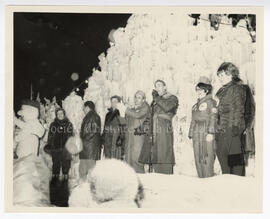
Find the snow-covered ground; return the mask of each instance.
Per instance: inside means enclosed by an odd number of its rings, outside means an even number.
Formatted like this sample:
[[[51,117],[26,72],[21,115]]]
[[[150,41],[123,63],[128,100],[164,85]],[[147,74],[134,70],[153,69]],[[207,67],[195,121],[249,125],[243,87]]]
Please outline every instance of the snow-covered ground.
[[[141,207],[146,210],[154,209],[156,211],[162,211],[167,209],[171,211],[184,212],[246,212],[256,212],[260,203],[259,196],[259,188],[256,179],[252,177],[241,177],[233,175],[221,175],[203,179],[181,175],[168,175],[152,173],[150,174],[140,174],[138,175],[144,187],[145,196],[143,201]],[[99,208],[99,206],[91,199],[90,186],[87,182],[78,186],[72,191],[69,202],[71,207],[90,208]],[[124,206],[116,206],[118,209]]]
[[[153,208],[157,209],[164,208],[176,209],[183,212],[189,211],[196,212],[214,212],[218,211],[241,212],[254,212],[259,203],[258,196],[258,187],[256,183],[256,179],[252,177],[241,177],[233,175],[221,175],[203,179],[181,175],[167,175],[153,173],[149,174],[138,174],[143,184],[145,191],[145,199],[142,204],[142,208]]]
[[[248,177],[242,177],[234,175],[216,175],[216,176],[204,179],[192,176],[175,174],[171,175],[159,174],[155,173],[137,174],[144,188],[144,192],[145,196],[141,206],[144,209],[149,209],[162,210],[166,209],[181,212],[254,212],[257,210],[260,203],[259,196],[260,196],[258,180],[253,176],[254,172],[254,163],[251,159],[248,168],[247,166]],[[71,195],[69,203],[71,207],[94,208],[100,208],[91,198],[90,186],[87,182],[78,186],[72,188]]]

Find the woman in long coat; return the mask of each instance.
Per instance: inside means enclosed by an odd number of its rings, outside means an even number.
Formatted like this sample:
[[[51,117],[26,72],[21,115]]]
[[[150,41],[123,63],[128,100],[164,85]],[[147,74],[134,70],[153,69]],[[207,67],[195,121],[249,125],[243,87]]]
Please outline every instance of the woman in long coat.
[[[138,161],[141,150],[144,143],[145,135],[139,135],[136,133],[136,129],[142,125],[147,116],[149,116],[150,111],[150,107],[146,101],[145,93],[141,91],[137,91],[134,98],[135,98],[135,107],[131,108],[127,108],[126,113],[126,121],[127,127],[126,134],[126,138],[125,143],[126,141],[125,152],[125,158],[126,162],[134,168],[137,173],[143,173],[145,172],[144,168],[144,164],[143,164]]]
[[[120,117],[120,114],[118,109],[116,108],[118,103],[120,103],[121,99],[119,96],[112,96],[111,99],[111,108],[109,108],[105,118],[105,123],[103,132],[102,137],[102,142],[103,140],[105,158],[109,158],[122,159],[123,155],[124,147],[124,122],[125,124],[124,118]]]
[[[243,145],[241,140],[243,133],[245,129],[245,117],[246,89],[242,84],[239,78],[239,71],[237,67],[233,64],[229,62],[225,62],[218,68],[217,74],[223,86],[219,89],[216,95],[219,99],[218,110],[218,121],[216,138],[217,142],[217,155],[223,174],[232,174],[244,176],[245,174],[245,167],[244,152]]]
[[[212,92],[212,87],[209,79],[205,77],[201,77],[199,82],[196,86],[196,91],[198,95],[198,101],[192,108],[192,118],[190,127],[189,132],[189,136],[193,141],[193,145],[195,161],[198,176],[201,178],[210,177],[214,175],[215,148],[215,140],[214,136],[216,129],[216,122],[217,114],[216,101],[212,97],[211,90]]]
[[[71,154],[66,150],[65,145],[65,144],[69,137],[73,135],[73,127],[71,122],[66,117],[64,109],[60,108],[56,110],[56,116],[55,120],[51,123],[49,130],[48,137],[48,145],[50,146],[50,150],[52,157],[53,164],[52,168],[53,174],[53,179],[58,179],[60,171],[61,167],[62,168],[62,172],[64,176],[64,180],[68,180],[68,173],[70,168],[71,162]]]

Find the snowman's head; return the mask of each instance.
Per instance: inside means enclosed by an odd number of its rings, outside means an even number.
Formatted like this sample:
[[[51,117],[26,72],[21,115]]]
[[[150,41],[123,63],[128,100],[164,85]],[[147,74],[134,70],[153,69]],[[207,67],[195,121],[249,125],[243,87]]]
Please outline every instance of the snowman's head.
[[[28,100],[24,100],[22,103],[21,109],[18,113],[18,115],[22,116],[22,117],[25,122],[33,120],[38,119],[39,115],[39,103],[36,101]]]

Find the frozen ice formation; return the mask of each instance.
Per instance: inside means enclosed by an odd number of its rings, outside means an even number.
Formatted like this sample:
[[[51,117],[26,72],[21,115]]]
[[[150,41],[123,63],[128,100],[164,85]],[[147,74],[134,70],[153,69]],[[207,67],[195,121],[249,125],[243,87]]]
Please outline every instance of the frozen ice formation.
[[[235,28],[230,25],[220,25],[217,31],[210,27],[209,21],[200,19],[197,26],[192,25],[194,20],[186,14],[134,14],[129,18],[125,28],[119,28],[111,33],[110,39],[114,41],[106,53],[99,54],[99,61],[100,71],[95,69],[88,81],[88,88],[85,88],[84,101],[91,100],[95,102],[97,111],[100,114],[103,124],[105,115],[110,104],[110,97],[114,95],[118,95],[122,97],[124,102],[133,101],[133,96],[138,89],[145,90],[148,102],[151,102],[151,92],[153,88],[153,84],[156,79],[163,79],[167,84],[168,90],[179,98],[180,105],[176,116],[173,121],[174,128],[176,164],[175,172],[183,174],[196,175],[191,141],[187,137],[188,128],[191,117],[191,107],[196,101],[195,90],[195,86],[200,76],[208,76],[212,81],[215,93],[220,86],[216,76],[216,72],[220,64],[225,61],[231,61],[239,67],[240,71],[240,77],[254,89],[256,70],[255,64],[256,46],[253,42],[247,29],[242,27],[242,20]],[[81,101],[73,94],[64,101],[64,106],[71,121],[78,126],[81,113]],[[221,22],[230,24],[231,21],[227,17],[223,17]],[[70,112],[67,106],[69,103],[71,107]],[[207,19],[209,15],[201,15]],[[219,171],[217,166],[216,172]]]

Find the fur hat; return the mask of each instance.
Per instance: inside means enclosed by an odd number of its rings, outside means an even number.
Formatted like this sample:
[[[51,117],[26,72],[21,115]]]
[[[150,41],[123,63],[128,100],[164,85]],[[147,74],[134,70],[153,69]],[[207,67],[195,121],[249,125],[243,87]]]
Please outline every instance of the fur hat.
[[[136,173],[132,167],[122,161],[114,159],[107,159],[98,161],[96,165],[92,171],[89,175],[89,179],[91,191],[93,198],[97,203],[101,204],[111,202],[116,202],[123,201],[126,203],[130,203],[131,206],[134,206],[136,197],[139,187],[139,180]]]
[[[40,107],[40,103],[38,101],[27,99],[23,99],[21,103],[21,105],[26,105],[37,108],[39,111]]]
[[[205,76],[200,76],[199,81],[198,83],[211,84],[211,82],[209,78]]]

